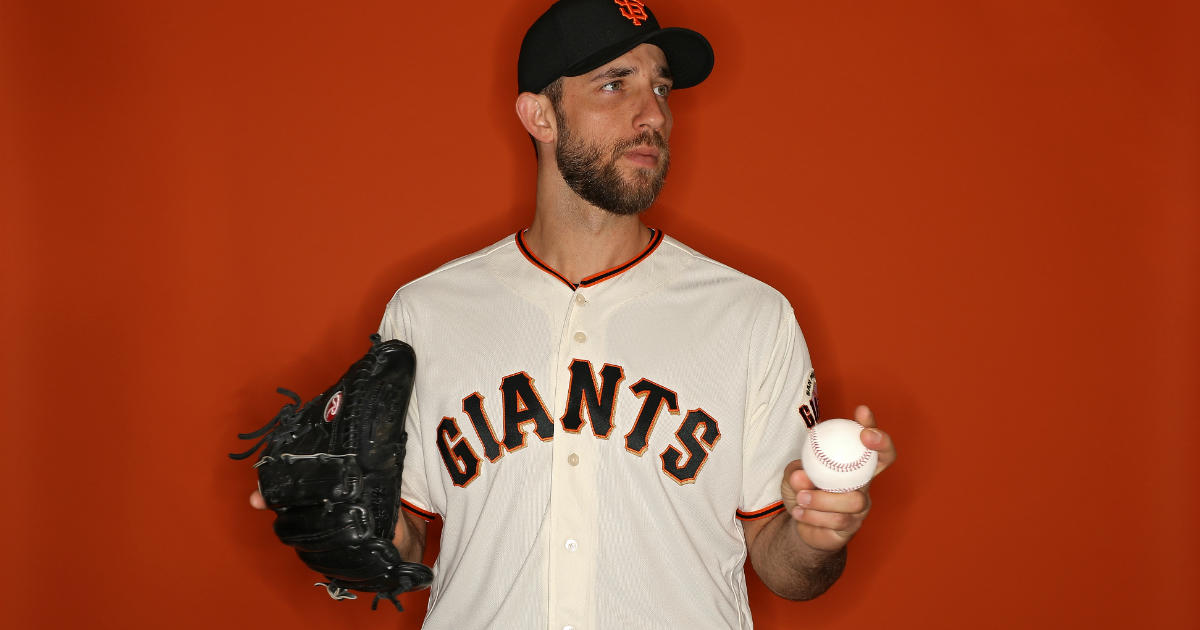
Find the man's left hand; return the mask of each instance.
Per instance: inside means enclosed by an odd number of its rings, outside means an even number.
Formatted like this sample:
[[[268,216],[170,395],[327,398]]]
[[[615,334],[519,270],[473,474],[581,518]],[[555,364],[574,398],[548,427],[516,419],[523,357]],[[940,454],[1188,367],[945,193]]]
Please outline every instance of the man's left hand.
[[[790,516],[790,525],[795,527],[802,540],[812,548],[825,551],[836,551],[844,547],[861,527],[870,509],[869,486],[847,493],[833,493],[817,489],[803,469],[801,462],[796,460],[789,463],[785,469],[781,489],[785,509]],[[890,436],[878,429],[874,415],[866,405],[859,405],[853,418],[867,429],[861,433],[860,439],[866,447],[878,452],[878,464],[874,475],[878,476],[896,460],[896,450]]]

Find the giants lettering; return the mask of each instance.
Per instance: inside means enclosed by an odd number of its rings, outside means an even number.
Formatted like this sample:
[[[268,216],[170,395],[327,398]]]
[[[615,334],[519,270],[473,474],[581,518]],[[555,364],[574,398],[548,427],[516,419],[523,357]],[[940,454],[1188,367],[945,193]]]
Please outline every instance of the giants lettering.
[[[533,385],[533,380],[525,371],[506,377],[502,380],[501,389],[504,405],[504,446],[509,452],[525,447],[525,436],[521,429],[521,425],[531,422],[535,424],[535,432],[542,441],[547,441],[553,438],[554,426],[539,395]]]
[[[469,443],[464,439],[460,439],[451,446],[450,441],[459,437],[461,432],[455,419],[451,417],[444,417],[438,427],[437,436],[437,448],[455,486],[465,487],[479,475],[479,459],[475,454]]]
[[[642,405],[633,427],[625,437],[627,450],[639,456],[643,454],[647,448],[649,436],[653,429],[662,406],[665,404],[671,414],[677,415],[679,411],[676,393],[658,384],[643,378],[630,387],[635,395],[643,398]]]
[[[678,463],[683,454],[673,446],[668,447],[661,455],[664,471],[681,484],[693,483],[700,469],[706,460],[710,451],[720,436],[716,421],[701,409],[689,411],[676,435],[680,442],[688,451],[688,459],[682,464]],[[703,431],[697,440],[696,431],[702,427]],[[709,448],[706,450],[701,442]]]
[[[818,418],[815,412],[810,408],[809,404],[806,403],[799,408],[799,412],[807,428],[811,429],[817,424]]]
[[[484,398],[478,391],[462,399],[462,409],[470,421],[488,462],[496,462],[507,452],[519,450],[525,446],[529,427],[543,441],[553,440],[555,426],[531,378],[525,371],[503,377],[500,387],[503,410],[503,439],[498,439],[484,407]],[[614,415],[621,383],[626,376],[621,366],[606,364],[600,369],[599,385],[591,361],[574,359],[568,368],[570,375],[565,410],[559,421],[564,431],[577,434],[582,431],[585,415],[595,438],[608,439],[614,427]],[[700,408],[688,412],[675,434],[681,449],[671,445],[660,454],[662,470],[679,484],[694,482],[720,436],[718,422]],[[679,409],[677,393],[643,377],[628,389],[643,402],[625,437],[625,450],[640,458],[647,449],[656,424],[663,409],[678,417]],[[438,426],[435,443],[454,486],[465,487],[479,476],[481,460],[461,432],[456,418],[444,417]]]
[[[582,415],[584,407],[580,402],[586,402],[586,407],[593,433],[597,437],[607,439],[612,427],[612,417],[618,384],[624,379],[623,369],[618,366],[607,364],[601,370],[602,386],[598,395],[593,370],[590,361],[575,359],[570,365],[571,379],[566,410],[560,421],[566,431],[576,433],[580,431],[583,420]]]
[[[503,454],[501,447],[492,431],[490,423],[482,406],[483,396],[476,392],[463,399],[463,410],[471,420],[476,432],[484,446],[484,452],[489,461],[496,462]]]

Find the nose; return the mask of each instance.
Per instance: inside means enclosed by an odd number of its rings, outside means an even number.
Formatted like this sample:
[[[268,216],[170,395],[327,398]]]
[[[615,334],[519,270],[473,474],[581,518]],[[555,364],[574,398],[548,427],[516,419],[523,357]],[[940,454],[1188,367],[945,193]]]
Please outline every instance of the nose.
[[[653,86],[643,91],[641,97],[637,102],[637,108],[634,120],[634,126],[638,132],[649,130],[662,132],[670,125],[671,115],[666,100],[654,93]]]

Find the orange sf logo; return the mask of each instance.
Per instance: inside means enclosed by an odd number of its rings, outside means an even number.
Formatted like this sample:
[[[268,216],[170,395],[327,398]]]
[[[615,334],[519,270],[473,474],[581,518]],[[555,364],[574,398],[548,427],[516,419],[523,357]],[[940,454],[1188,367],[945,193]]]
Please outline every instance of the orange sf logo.
[[[640,0],[614,0],[615,3],[621,7],[620,12],[622,16],[632,21],[635,26],[640,26],[648,17],[645,11],[645,4]]]

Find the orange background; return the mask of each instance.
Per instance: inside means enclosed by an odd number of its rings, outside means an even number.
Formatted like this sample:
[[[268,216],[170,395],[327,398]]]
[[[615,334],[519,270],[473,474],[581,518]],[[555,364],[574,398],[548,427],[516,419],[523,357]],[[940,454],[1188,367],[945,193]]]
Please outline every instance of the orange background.
[[[675,94],[674,169],[648,223],[777,287],[793,301],[821,377],[824,416],[844,416],[867,401],[899,443],[902,458],[873,486],[874,511],[852,547],[848,572],[828,594],[810,604],[779,601],[752,578],[752,603],[759,628],[974,627],[1195,627],[1200,626],[1197,456],[1200,365],[1197,13],[1194,2],[1039,1],[783,2],[662,0],[651,4],[666,24],[689,25],[708,35],[718,54],[714,75],[703,86]],[[247,507],[254,473],[223,455],[280,408],[279,384],[313,396],[360,353],[396,286],[524,226],[531,215],[534,156],[513,112],[516,50],[544,2],[0,2],[0,120],[5,416],[2,620],[7,628],[418,627],[426,595],[406,594],[404,615],[328,600],[296,558],[272,538],[271,515]]]

